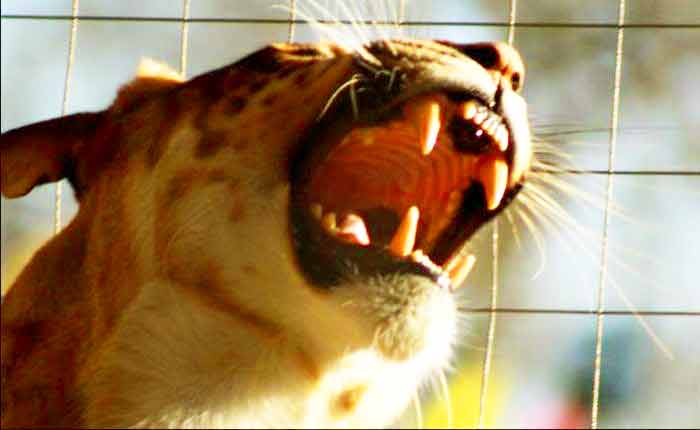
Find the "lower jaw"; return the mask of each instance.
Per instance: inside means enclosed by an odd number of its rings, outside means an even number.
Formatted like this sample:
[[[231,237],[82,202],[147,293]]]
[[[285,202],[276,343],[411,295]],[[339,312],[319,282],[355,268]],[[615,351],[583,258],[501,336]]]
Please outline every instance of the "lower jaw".
[[[353,280],[332,290],[332,294],[342,303],[344,307],[359,318],[366,319],[369,327],[373,330],[372,346],[382,355],[389,360],[403,362],[419,360],[431,369],[446,365],[456,336],[456,306],[453,295],[449,290],[439,287],[433,280],[421,275],[393,273]]]

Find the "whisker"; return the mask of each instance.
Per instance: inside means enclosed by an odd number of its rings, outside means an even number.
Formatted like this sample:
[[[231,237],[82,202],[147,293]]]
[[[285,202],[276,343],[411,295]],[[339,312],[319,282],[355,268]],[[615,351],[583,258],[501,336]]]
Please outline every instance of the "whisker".
[[[357,81],[353,81],[350,85],[350,89],[349,91],[352,108],[353,114],[355,120],[358,120],[359,116],[359,108],[357,98],[357,94],[355,86],[356,82]]]
[[[503,211],[503,212],[509,223],[511,227],[511,231],[515,240],[517,248],[521,248],[520,234],[519,233],[512,213],[510,207]]]
[[[417,389],[414,393],[412,400],[416,418],[416,429],[423,430],[423,421],[424,423],[421,402],[420,395]]]
[[[620,285],[609,275],[608,280],[629,311],[632,313],[653,342],[668,359],[674,359],[674,355],[670,349],[656,333],[646,320],[639,312],[629,299]],[[541,212],[542,219],[548,218],[553,221],[558,220],[564,223],[580,235],[590,235],[591,233],[584,227],[579,224],[570,216],[562,216],[557,210]],[[608,254],[613,263],[629,272],[632,275],[637,277],[644,283],[651,282],[647,278],[622,261],[617,257],[615,252],[610,251]],[[591,261],[595,262],[598,258],[579,238],[573,237],[573,233],[566,228],[562,232],[572,238],[579,248]],[[534,203],[542,206],[548,210],[551,208],[546,199],[540,198],[543,196],[537,196],[533,194],[523,196],[526,201],[530,199],[530,204]],[[562,243],[567,244],[563,240]]]
[[[332,104],[335,100],[346,88],[351,87],[356,83],[361,81],[361,77],[358,75],[353,75],[350,79],[338,87],[330,97],[326,104],[319,115],[316,120],[318,121],[323,118]],[[352,106],[356,110],[356,104]]]
[[[447,422],[447,428],[452,430],[453,426],[453,420],[451,400],[448,383],[443,369],[438,370],[438,378],[442,392],[443,399],[445,403],[446,408]]]
[[[527,202],[529,201],[526,195],[521,196],[521,200],[524,198],[523,202],[519,202],[519,209],[518,214],[521,219],[525,223],[526,227],[530,230],[531,234],[534,239],[540,258],[540,264],[532,279],[538,278],[544,270],[547,261],[546,254],[544,247],[544,237],[541,231],[532,219],[525,211],[526,210],[533,212],[535,209],[532,204],[528,205]]]
[[[634,317],[653,342],[668,360],[675,360],[675,356],[668,345],[661,339],[645,319],[639,312],[637,308],[624,293],[621,286],[608,275],[608,281],[613,287],[625,304],[628,310],[632,313]]]

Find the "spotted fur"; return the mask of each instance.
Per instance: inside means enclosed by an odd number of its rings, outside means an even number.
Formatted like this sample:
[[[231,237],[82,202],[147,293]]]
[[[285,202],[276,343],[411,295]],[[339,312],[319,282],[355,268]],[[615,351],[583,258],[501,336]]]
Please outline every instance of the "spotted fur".
[[[79,200],[80,210],[71,224],[39,250],[11,288],[2,305],[2,427],[58,426],[63,427],[346,427],[387,425],[399,416],[426,375],[447,364],[456,334],[456,308],[449,294],[420,279],[384,277],[331,292],[314,288],[298,269],[289,237],[290,163],[307,133],[338,89],[358,71],[353,53],[332,45],[281,44],[267,47],[236,63],[185,82],[175,72],[149,63],[135,80],[122,88],[112,106],[101,112],[78,114],[23,127],[1,135],[1,193],[17,198],[42,183],[69,178]],[[416,42],[413,51],[431,51],[435,61],[459,61],[457,52],[446,45]],[[486,66],[495,82],[513,77],[505,62],[493,60]],[[413,326],[408,329],[395,320],[400,313]]]

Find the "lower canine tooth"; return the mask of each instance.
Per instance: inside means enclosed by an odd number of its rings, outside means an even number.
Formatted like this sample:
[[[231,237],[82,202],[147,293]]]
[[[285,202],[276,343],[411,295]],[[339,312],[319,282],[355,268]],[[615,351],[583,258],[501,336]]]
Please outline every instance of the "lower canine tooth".
[[[418,223],[420,216],[419,210],[416,206],[412,206],[406,212],[396,232],[389,245],[389,251],[398,256],[403,257],[410,255],[415,245]]]
[[[486,156],[480,161],[477,176],[484,189],[487,207],[490,211],[496,209],[499,205],[504,195],[508,181],[508,166],[504,159],[497,155],[495,156]]]

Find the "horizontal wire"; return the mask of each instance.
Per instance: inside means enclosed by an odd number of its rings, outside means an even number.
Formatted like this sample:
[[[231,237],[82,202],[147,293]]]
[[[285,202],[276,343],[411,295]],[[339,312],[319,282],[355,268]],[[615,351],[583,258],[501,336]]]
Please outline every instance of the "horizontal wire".
[[[525,308],[495,308],[485,307],[475,308],[459,307],[457,311],[472,314],[489,314],[492,312],[504,314],[526,314],[559,315],[573,315],[596,316],[600,314],[608,316],[651,316],[649,317],[659,316],[700,317],[700,311],[641,311],[619,310],[605,310],[599,311],[595,309],[588,310],[576,309],[547,309]]]
[[[308,21],[297,19],[293,20],[269,18],[193,18],[163,17],[157,16],[151,17],[83,15],[77,17],[78,20],[91,21],[121,21],[144,22],[176,22],[205,23],[273,24],[304,24]],[[693,29],[700,28],[700,23],[641,23],[625,24],[621,26],[616,23],[605,23],[585,22],[577,23],[555,22],[520,22],[513,25],[519,28],[607,28],[611,29],[630,28],[646,28]],[[410,26],[464,26],[507,27],[511,26],[508,22],[490,21],[404,21],[401,25]],[[70,15],[9,14],[2,14],[0,18],[11,20],[70,20],[74,18]],[[326,20],[317,20],[321,24],[341,24],[350,25],[354,23],[368,25],[395,25],[394,21],[376,20],[360,20],[356,22],[345,20],[338,21]]]
[[[563,175],[567,174],[578,175],[599,175],[642,176],[700,176],[700,171],[691,170],[689,171],[679,171],[639,170],[590,170],[568,169],[558,169],[532,168],[531,171],[535,173],[544,173],[556,175]]]

